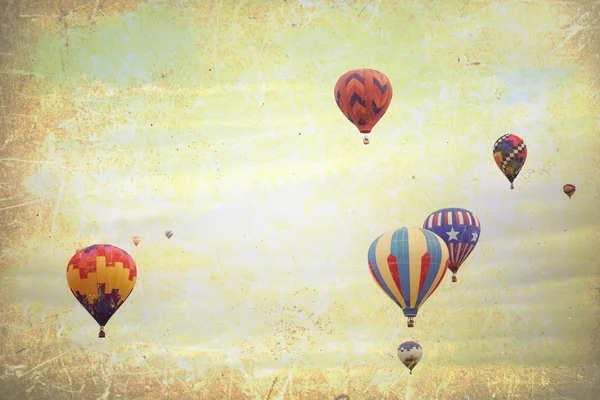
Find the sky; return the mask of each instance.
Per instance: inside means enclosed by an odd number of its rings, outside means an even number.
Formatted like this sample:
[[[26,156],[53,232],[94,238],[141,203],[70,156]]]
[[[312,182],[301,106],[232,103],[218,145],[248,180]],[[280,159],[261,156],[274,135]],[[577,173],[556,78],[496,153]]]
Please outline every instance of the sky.
[[[3,284],[0,288],[0,390],[8,399],[79,398],[332,399],[344,393],[352,399],[599,399],[600,267],[596,259],[600,229],[599,164],[600,134],[599,2],[527,1],[261,1],[113,0],[35,2],[27,1],[2,4],[0,155],[0,271]],[[367,249],[380,234],[406,226],[421,227],[428,214],[447,206],[470,209],[481,221],[480,241],[452,284],[450,272],[420,310],[414,328],[407,328],[403,313],[378,287],[367,268]],[[64,271],[77,248],[107,242],[132,254],[139,272],[134,291],[106,326],[106,339],[97,339],[98,326],[70,293]],[[357,68],[376,68],[390,79],[394,93],[388,112],[373,129],[368,147],[334,102],[333,89],[340,75]],[[492,158],[492,145],[505,133],[518,134],[527,144],[528,158],[512,189]],[[406,339],[420,342],[425,354],[411,376],[399,360],[395,349]],[[570,200],[561,189],[568,182],[578,187]],[[142,240],[136,248],[130,240],[135,234]]]

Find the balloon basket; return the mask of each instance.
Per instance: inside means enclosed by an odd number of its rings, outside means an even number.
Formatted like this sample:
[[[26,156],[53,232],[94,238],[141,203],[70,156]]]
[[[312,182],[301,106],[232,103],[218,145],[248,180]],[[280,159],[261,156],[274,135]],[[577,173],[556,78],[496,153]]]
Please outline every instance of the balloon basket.
[[[362,140],[363,138],[363,144],[368,145],[370,143],[369,138],[367,134],[363,134],[362,137],[363,135]]]
[[[457,277],[456,276],[452,276],[452,282],[457,282]]]
[[[105,338],[105,333],[102,327],[99,332],[99,338]]]
[[[414,321],[411,317],[408,321],[407,325],[409,326],[407,327],[414,327]]]

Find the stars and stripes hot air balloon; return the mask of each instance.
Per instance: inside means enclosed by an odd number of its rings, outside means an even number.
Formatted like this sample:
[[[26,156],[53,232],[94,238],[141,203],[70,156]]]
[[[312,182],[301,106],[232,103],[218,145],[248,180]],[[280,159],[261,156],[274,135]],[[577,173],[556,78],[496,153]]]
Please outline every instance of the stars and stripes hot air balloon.
[[[410,370],[410,374],[412,375],[412,371],[422,357],[424,353],[422,347],[417,343],[413,341],[407,341],[399,345],[397,352],[399,358],[404,365]]]
[[[134,288],[137,277],[137,269],[133,258],[125,251],[117,247],[107,244],[97,244],[79,250],[73,255],[68,264],[66,274],[69,287],[75,297],[100,326],[99,338],[105,338],[104,328],[107,323],[128,297]]]
[[[435,211],[424,220],[423,228],[432,232],[442,238],[448,247],[449,255],[449,259],[448,268],[453,272],[452,282],[457,282],[456,273],[462,264],[474,249],[479,239],[480,231],[480,223],[478,218],[470,211],[460,208],[446,208]]]
[[[369,144],[369,134],[373,128],[386,112],[390,104],[393,92],[391,83],[387,77],[382,73],[373,69],[355,69],[347,72],[340,77],[335,86],[334,93],[335,100],[341,111],[348,120],[356,126],[363,135],[363,144]]]
[[[574,193],[575,193],[576,189],[577,188],[573,185],[571,184],[567,184],[563,186],[563,190],[564,192],[569,198],[569,200]]]
[[[373,241],[368,252],[368,262],[371,273],[379,287],[402,309],[404,314],[408,319],[408,326],[413,327],[415,318],[419,309],[437,288],[445,274],[448,261],[448,249],[443,240],[434,233],[427,230],[411,227],[404,227],[394,231],[385,233]]]
[[[496,164],[509,181],[511,185],[510,189],[514,189],[513,181],[516,179],[526,160],[527,156],[527,148],[523,140],[515,134],[505,134],[498,139],[494,144],[493,155]]]
[[[167,230],[166,232],[165,230],[165,236],[169,239],[173,236],[173,232],[171,230]]]
[[[133,236],[132,241],[136,247],[137,247],[141,240],[139,236]]]

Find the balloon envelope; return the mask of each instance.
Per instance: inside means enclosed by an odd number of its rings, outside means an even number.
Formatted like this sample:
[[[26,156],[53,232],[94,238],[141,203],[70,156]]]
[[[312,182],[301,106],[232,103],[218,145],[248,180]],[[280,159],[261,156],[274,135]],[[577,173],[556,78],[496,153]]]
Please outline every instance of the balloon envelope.
[[[474,249],[479,239],[480,231],[480,223],[478,218],[471,212],[465,209],[459,208],[445,208],[436,211],[428,216],[424,221],[423,228],[433,232],[444,240],[449,250],[449,260],[448,267],[453,273],[452,281],[456,283],[456,273],[462,264]]]
[[[399,358],[404,365],[412,372],[413,368],[417,365],[419,361],[422,357],[424,353],[422,347],[417,343],[413,341],[407,341],[399,345],[397,352]]]
[[[167,230],[165,233],[165,236],[169,239],[173,236],[173,232],[171,230]]]
[[[526,160],[527,156],[527,149],[523,140],[515,134],[505,134],[496,141],[493,151],[494,160],[499,168],[509,181],[511,184],[511,189],[514,189],[513,181],[516,179]]]
[[[368,138],[366,134],[370,133],[373,128],[386,112],[391,102],[393,92],[391,83],[387,77],[382,73],[376,70],[370,69],[355,69],[347,72],[339,78],[334,89],[334,96],[338,106],[347,119],[355,125],[361,133],[365,134],[363,138],[365,144],[368,144]]]
[[[448,249],[443,240],[434,233],[427,230],[411,227],[403,227],[392,232],[388,232],[375,239],[368,250],[368,263],[372,275],[378,285],[403,311],[404,315],[408,318],[408,326],[412,327],[419,308],[428,299],[438,286],[445,274],[448,261]]]
[[[68,264],[66,274],[69,287],[75,297],[101,327],[99,336],[104,337],[103,328],[128,297],[134,288],[137,277],[137,269],[133,258],[125,251],[117,247],[107,244],[97,244],[78,251],[73,255]]]
[[[573,185],[571,184],[567,184],[563,186],[563,190],[564,192],[569,198],[569,200],[574,193],[575,193],[576,189],[577,188]]]
[[[139,236],[134,236],[132,240],[132,241],[135,245],[137,247],[141,240]]]

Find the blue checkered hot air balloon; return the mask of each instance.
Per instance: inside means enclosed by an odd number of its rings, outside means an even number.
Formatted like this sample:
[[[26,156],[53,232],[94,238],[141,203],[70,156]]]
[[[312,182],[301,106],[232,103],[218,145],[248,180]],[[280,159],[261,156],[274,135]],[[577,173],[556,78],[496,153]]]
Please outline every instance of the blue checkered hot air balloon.
[[[373,241],[368,252],[368,262],[371,273],[379,287],[402,309],[404,314],[408,319],[408,326],[412,327],[419,308],[433,293],[445,275],[448,258],[448,249],[443,240],[434,233],[423,229],[412,227],[404,227],[394,231],[385,233]]]
[[[429,215],[424,221],[423,228],[436,234],[443,239],[448,248],[449,254],[449,259],[448,268],[453,272],[452,282],[457,282],[456,273],[462,264],[474,249],[479,239],[480,231],[480,223],[478,218],[471,212],[465,209],[459,208],[445,208],[436,211]]]

